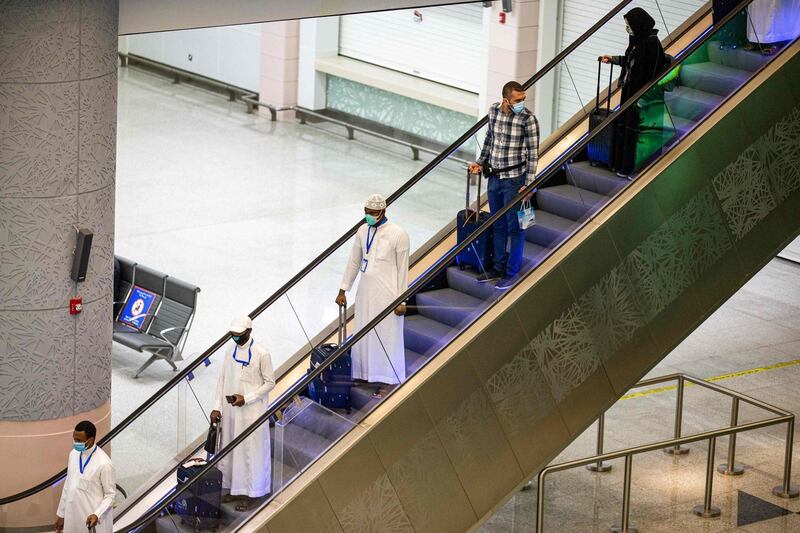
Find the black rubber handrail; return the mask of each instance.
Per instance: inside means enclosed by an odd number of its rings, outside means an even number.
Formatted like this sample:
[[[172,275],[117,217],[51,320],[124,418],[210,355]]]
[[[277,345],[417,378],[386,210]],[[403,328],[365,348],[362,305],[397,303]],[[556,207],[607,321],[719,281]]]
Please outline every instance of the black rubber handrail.
[[[188,375],[228,341],[230,335],[226,333],[193,361],[167,382],[156,392],[102,438],[97,442],[102,448]],[[249,315],[252,320],[272,305],[351,238],[362,224],[361,220],[322,252],[253,311]],[[453,153],[488,122],[488,115],[484,115],[478,122],[443,151],[435,157],[411,178],[387,198],[387,205],[390,205]],[[599,29],[634,0],[623,0],[609,12],[526,81],[523,86],[526,90],[546,75]],[[11,503],[28,497],[45,489],[66,476],[66,468],[57,474],[31,488],[17,494],[0,499],[0,505]]]
[[[713,30],[695,41],[684,52],[681,57],[658,73],[652,82],[638,91],[619,107],[617,112],[609,116],[593,130],[560,156],[543,174],[538,177],[504,207],[492,215],[467,238],[444,255],[435,266],[430,268],[415,281],[413,285],[362,328],[356,332],[320,365],[299,380],[276,399],[262,415],[214,456],[206,465],[169,496],[133,523],[113,533],[122,533],[137,530],[156,518],[192,486],[192,482],[208,474],[222,459],[298,395],[307,389],[308,385],[357,342],[372,330],[397,307],[430,282],[454,261],[456,256],[464,250],[525,197],[551,178],[561,166],[567,163],[583,149],[587,144],[608,127],[629,108],[638,104],[639,99],[650,90],[667,74],[699,48],[707,43],[716,33],[754,0],[743,0],[739,5],[714,26]],[[721,102],[721,106],[742,88],[740,87]],[[601,211],[609,206],[613,202],[609,202]],[[705,116],[700,123],[704,122],[709,116]]]

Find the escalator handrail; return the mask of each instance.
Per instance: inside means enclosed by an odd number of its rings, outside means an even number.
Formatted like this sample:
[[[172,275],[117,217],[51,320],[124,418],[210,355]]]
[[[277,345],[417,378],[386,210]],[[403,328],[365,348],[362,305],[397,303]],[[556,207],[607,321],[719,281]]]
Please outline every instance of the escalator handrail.
[[[117,435],[132,423],[177,384],[224,345],[229,339],[230,334],[226,333],[193,361],[182,369],[155,393],[98,441],[98,445],[105,446]],[[278,300],[353,236],[363,222],[359,222],[352,227],[248,315],[254,319]],[[387,198],[387,206],[394,202],[454,152],[489,121],[486,114],[473,126],[427,164],[411,178]],[[546,75],[599,29],[634,0],[622,0],[615,7],[557,55],[522,85],[526,90]],[[0,506],[26,498],[47,488],[66,476],[66,468],[59,473],[29,489],[11,496],[0,498]]]
[[[714,26],[713,30],[694,41],[675,62],[663,68],[650,83],[638,91],[619,107],[618,112],[608,116],[596,127],[564,153],[527,187],[501,209],[494,213],[467,238],[449,251],[415,281],[413,285],[362,328],[356,332],[320,365],[297,382],[272,403],[264,413],[230,442],[198,472],[143,516],[124,528],[113,533],[119,533],[136,530],[156,518],[162,511],[173,503],[192,485],[192,481],[207,475],[223,458],[299,394],[332,363],[351,349],[353,345],[373,329],[398,306],[417,293],[419,289],[430,282],[454,261],[456,256],[464,250],[525,197],[552,177],[558,169],[576,155],[590,142],[628,109],[638,104],[640,98],[655,86],[662,78],[699,48],[707,43],[711,37],[750,4],[754,0],[743,0]],[[742,88],[740,87],[721,102],[720,106]],[[562,247],[567,240],[558,245]],[[706,121],[706,116],[700,123]]]

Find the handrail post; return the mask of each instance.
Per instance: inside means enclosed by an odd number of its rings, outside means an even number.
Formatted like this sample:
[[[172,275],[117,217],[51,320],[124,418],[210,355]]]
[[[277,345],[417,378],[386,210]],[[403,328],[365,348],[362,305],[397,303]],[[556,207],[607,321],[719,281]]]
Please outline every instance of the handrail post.
[[[546,469],[544,469],[539,472],[537,482],[536,518],[536,533],[544,533],[544,505],[545,483]]]
[[[677,389],[676,410],[675,419],[674,438],[678,440],[681,436],[682,428],[682,418],[685,384],[684,377],[681,375],[677,377],[678,384]],[[689,453],[689,448],[676,445],[675,446],[664,449],[664,452],[671,455],[683,455]]]
[[[727,459],[727,463],[721,463],[717,468],[718,472],[724,475],[735,476],[740,475],[744,473],[744,466],[735,463],[736,443],[737,433],[731,433],[729,439]],[[738,397],[733,397],[731,411],[731,427],[735,427],[738,425],[739,399]]]
[[[638,529],[631,527],[629,523],[630,501],[632,466],[632,454],[626,454],[624,460],[624,473],[622,517],[621,526],[613,526],[610,530],[614,533],[638,533]]]
[[[714,464],[716,441],[716,437],[710,437],[708,444],[708,450],[706,476],[705,486],[704,501],[702,505],[698,505],[693,508],[693,513],[698,516],[705,518],[711,518],[720,516],[721,512],[719,508],[711,505],[713,486]]]
[[[598,429],[597,442],[596,455],[600,456],[603,454],[604,432],[604,413],[601,414],[598,419]],[[596,463],[592,464],[586,466],[587,470],[594,472],[601,473],[610,471],[613,466],[609,463],[603,463],[601,460]]]
[[[779,497],[789,499],[798,497],[800,493],[797,486],[791,485],[791,475],[794,429],[794,417],[791,417],[787,423],[787,429],[785,455],[784,462],[784,475],[783,484],[773,488],[772,493]]]

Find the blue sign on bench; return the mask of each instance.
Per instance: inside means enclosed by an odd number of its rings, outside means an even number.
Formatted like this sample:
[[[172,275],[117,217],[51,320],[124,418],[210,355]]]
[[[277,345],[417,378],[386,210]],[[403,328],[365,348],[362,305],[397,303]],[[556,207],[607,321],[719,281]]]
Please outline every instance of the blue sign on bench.
[[[132,289],[124,308],[119,318],[119,321],[140,331],[145,327],[148,321],[147,319],[150,315],[150,310],[158,297],[155,293],[134,285]]]

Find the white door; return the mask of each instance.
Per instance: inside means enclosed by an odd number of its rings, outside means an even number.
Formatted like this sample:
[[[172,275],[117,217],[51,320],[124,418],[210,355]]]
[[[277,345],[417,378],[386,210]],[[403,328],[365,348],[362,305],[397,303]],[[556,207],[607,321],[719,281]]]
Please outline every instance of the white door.
[[[341,16],[339,43],[339,54],[458,88],[477,93],[479,89],[481,73],[482,11],[480,3],[401,10]]]

